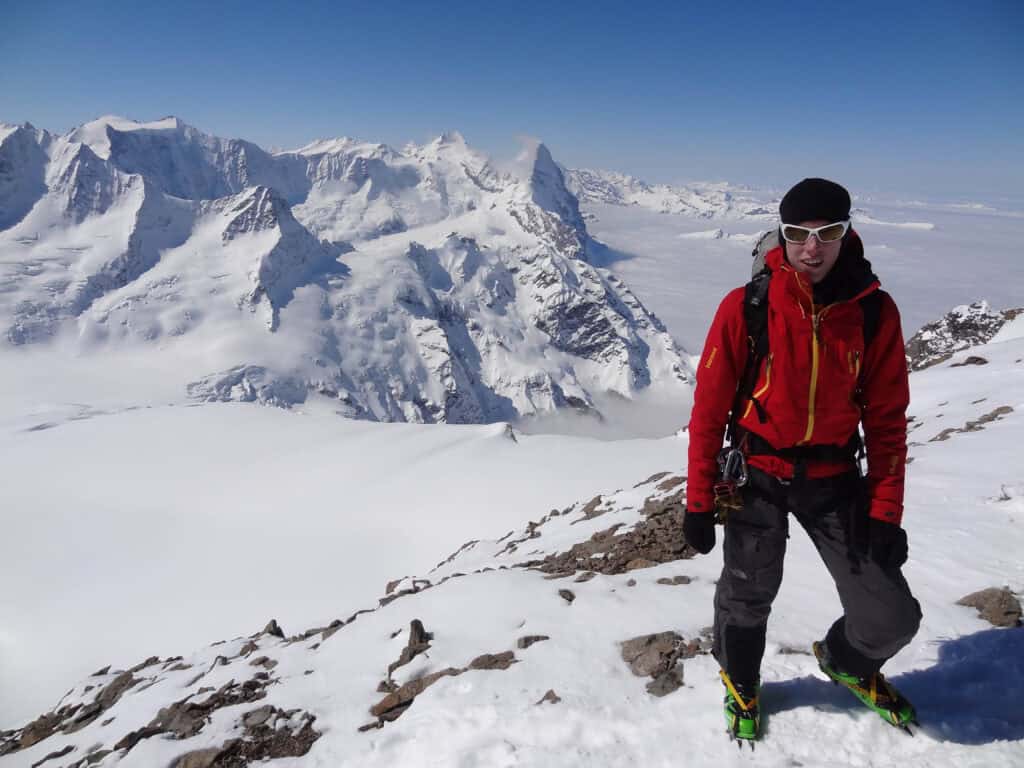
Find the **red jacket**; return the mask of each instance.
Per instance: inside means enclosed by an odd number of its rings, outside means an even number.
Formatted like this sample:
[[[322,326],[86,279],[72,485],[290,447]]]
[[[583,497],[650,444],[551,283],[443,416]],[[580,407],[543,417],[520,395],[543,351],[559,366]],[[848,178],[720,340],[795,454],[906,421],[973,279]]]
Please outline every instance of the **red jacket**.
[[[814,303],[811,282],[785,262],[782,246],[766,254],[766,264],[773,272],[769,285],[769,354],[762,363],[753,394],[764,407],[767,417],[763,424],[749,399],[740,405],[740,427],[757,434],[777,449],[814,444],[845,445],[861,421],[865,433],[871,517],[898,524],[902,517],[906,448],[906,410],[910,399],[903,340],[898,309],[889,295],[883,293],[876,333],[865,352],[860,298],[880,286],[863,257],[859,239],[855,239],[856,252],[868,271],[867,288],[826,306]],[[713,512],[713,486],[717,472],[716,457],[720,449],[739,378],[743,373],[749,348],[743,310],[743,287],[731,291],[721,303],[709,331],[697,372],[695,398],[689,427],[688,512]],[[792,477],[793,465],[779,456],[748,456],[749,464],[778,477]],[[809,477],[831,476],[851,469],[850,464],[810,462],[806,470]],[[861,403],[854,399],[859,380],[862,390]]]

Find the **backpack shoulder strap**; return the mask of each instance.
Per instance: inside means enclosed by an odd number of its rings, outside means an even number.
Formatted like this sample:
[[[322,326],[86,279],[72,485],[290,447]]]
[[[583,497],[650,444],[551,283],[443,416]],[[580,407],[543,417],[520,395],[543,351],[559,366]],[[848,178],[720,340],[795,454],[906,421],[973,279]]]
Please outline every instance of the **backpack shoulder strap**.
[[[748,350],[745,367],[739,379],[731,410],[727,431],[727,439],[733,445],[739,414],[739,410],[745,401],[752,398],[761,363],[768,354],[769,340],[767,329],[768,307],[768,292],[771,275],[771,271],[764,267],[745,287],[743,311],[748,341]],[[764,420],[763,409],[755,399],[754,403],[760,417]]]
[[[863,333],[865,351],[875,336],[877,332],[883,298],[886,294],[880,289],[876,289],[860,299],[859,302],[862,312],[863,318]]]

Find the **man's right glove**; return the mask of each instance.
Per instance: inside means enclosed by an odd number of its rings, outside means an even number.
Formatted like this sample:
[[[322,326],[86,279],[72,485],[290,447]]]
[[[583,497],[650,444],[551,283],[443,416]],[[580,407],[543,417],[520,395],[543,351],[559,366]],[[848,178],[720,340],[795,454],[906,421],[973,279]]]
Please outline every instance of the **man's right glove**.
[[[686,542],[701,554],[708,554],[714,547],[716,538],[714,514],[710,512],[693,512],[687,509],[683,522],[683,531]]]

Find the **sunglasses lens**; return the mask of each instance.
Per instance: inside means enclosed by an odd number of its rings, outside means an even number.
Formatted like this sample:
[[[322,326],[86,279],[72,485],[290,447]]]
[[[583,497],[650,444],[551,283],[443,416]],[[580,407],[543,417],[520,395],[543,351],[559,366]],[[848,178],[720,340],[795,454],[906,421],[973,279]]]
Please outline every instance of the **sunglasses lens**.
[[[783,225],[782,230],[784,239],[790,242],[802,243],[806,241],[809,235],[809,230],[805,228],[793,225]]]
[[[838,223],[822,228],[818,233],[818,237],[821,242],[833,242],[842,238],[845,232],[845,227],[843,223]]]

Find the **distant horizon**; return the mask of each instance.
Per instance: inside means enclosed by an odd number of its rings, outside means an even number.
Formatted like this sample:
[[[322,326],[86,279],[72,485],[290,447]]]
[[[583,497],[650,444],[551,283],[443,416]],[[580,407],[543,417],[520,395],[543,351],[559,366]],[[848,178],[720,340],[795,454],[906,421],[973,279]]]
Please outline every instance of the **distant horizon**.
[[[368,143],[381,143],[399,151],[411,144],[422,146],[448,133],[459,133],[470,147],[483,152],[499,162],[509,160],[531,140],[538,140],[550,149],[556,162],[567,169],[608,172],[628,176],[652,185],[661,184],[676,186],[724,185],[780,195],[800,178],[795,177],[781,181],[765,181],[720,177],[701,178],[693,177],[667,178],[642,174],[615,164],[611,166],[590,166],[572,165],[563,161],[560,151],[541,137],[523,136],[509,136],[504,151],[491,151],[477,143],[456,126],[426,137],[417,138],[409,137],[398,142],[381,141],[375,137],[356,135],[342,131],[331,135],[318,135],[298,145],[285,146],[257,141],[246,135],[228,135],[209,129],[179,114],[165,114],[157,116],[139,116],[100,112],[95,115],[61,128],[41,124],[31,119],[12,120],[0,114],[0,124],[13,125],[30,124],[33,128],[47,131],[55,136],[66,135],[82,125],[106,118],[125,119],[139,124],[152,123],[174,118],[205,134],[224,139],[243,140],[256,145],[268,153],[294,152],[317,142],[336,140],[345,138]],[[1002,205],[1011,208],[1024,205],[1024,191],[1014,195],[991,194],[987,196],[931,191],[926,194],[917,194],[900,188],[877,187],[873,189],[858,188],[836,176],[837,181],[846,185],[855,201],[910,205],[917,203],[940,205],[971,204]]]

